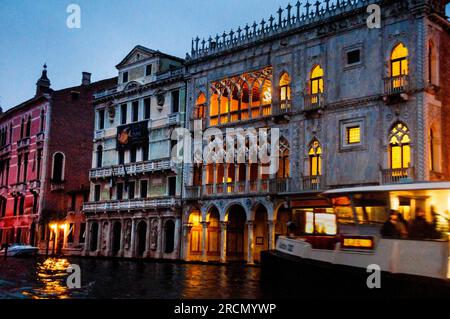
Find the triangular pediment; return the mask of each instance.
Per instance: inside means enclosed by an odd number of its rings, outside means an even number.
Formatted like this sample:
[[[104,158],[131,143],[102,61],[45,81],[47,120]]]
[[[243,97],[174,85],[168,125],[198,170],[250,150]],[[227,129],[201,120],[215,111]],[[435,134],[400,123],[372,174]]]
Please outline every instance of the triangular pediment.
[[[133,64],[146,59],[151,58],[157,55],[158,52],[148,48],[141,46],[137,45],[139,46],[134,47],[127,55],[116,67],[116,68],[120,68],[125,66],[128,65]]]

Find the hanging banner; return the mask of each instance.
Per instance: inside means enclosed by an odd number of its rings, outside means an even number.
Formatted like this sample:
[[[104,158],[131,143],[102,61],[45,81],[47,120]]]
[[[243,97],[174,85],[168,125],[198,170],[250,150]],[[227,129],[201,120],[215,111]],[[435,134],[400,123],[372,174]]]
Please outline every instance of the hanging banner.
[[[117,147],[120,149],[129,149],[134,146],[140,145],[148,142],[148,121],[143,121],[135,123],[128,124],[126,125],[118,126],[117,131]]]

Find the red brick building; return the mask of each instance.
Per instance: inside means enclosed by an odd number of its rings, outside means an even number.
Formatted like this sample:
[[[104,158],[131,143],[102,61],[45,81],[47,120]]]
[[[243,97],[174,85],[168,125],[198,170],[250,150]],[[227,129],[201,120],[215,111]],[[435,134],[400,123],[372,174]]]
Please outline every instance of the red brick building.
[[[51,89],[45,65],[41,77],[37,83],[36,94],[32,99],[12,108],[0,115],[0,243],[27,243],[51,250],[63,248],[77,250],[78,246],[82,247],[84,235],[81,207],[89,192],[88,172],[91,165],[91,149],[94,114],[92,107],[93,93],[115,85],[118,79],[114,78],[91,83],[89,73],[84,72],[81,85],[57,91]]]

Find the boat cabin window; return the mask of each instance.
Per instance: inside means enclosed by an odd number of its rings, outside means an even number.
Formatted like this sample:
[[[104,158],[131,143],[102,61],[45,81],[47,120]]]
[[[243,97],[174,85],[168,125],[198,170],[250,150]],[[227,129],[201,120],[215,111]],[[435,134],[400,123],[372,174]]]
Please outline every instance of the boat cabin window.
[[[297,209],[293,211],[293,220],[296,225],[296,230],[295,235],[310,235],[329,236],[333,236],[337,234],[337,227],[336,216],[332,208],[308,208],[304,209]]]

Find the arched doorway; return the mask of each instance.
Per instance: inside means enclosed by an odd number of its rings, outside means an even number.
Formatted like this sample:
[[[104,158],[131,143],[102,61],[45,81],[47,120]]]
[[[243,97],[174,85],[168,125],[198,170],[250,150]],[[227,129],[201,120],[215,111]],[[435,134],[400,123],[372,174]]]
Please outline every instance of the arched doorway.
[[[220,256],[220,217],[218,209],[216,207],[212,207],[208,215],[207,220],[208,224],[207,241],[207,252],[208,256]]]
[[[189,216],[190,234],[189,233],[188,254],[189,252],[188,258],[196,259],[201,256],[202,250],[201,242],[202,238],[202,234],[201,213],[197,210],[193,210]]]
[[[254,242],[253,258],[255,262],[260,262],[260,255],[261,251],[268,250],[269,248],[269,237],[268,220],[268,216],[266,208],[262,205],[258,205],[255,211],[254,224],[254,228],[253,232],[254,236],[253,242]]]
[[[243,207],[239,205],[235,205],[230,207],[228,211],[227,241],[227,260],[245,260],[244,254],[245,252],[245,237],[246,231],[245,227],[246,221],[246,215],[245,211]]]
[[[115,222],[113,228],[113,232],[112,237],[113,235],[112,242],[112,254],[113,256],[117,256],[120,250],[121,242],[121,228],[122,230],[121,223],[119,222]]]
[[[91,227],[90,246],[90,251],[97,251],[98,247],[98,236],[99,226],[97,222],[94,222]]]
[[[164,252],[167,254],[169,254],[173,252],[174,250],[174,241],[175,229],[175,225],[173,220],[168,220],[165,224],[165,247]]]
[[[147,226],[145,222],[144,221],[140,221],[137,228],[137,246],[136,244],[137,249],[136,254],[137,252],[137,257],[143,257],[144,253],[146,250],[146,238]]]

